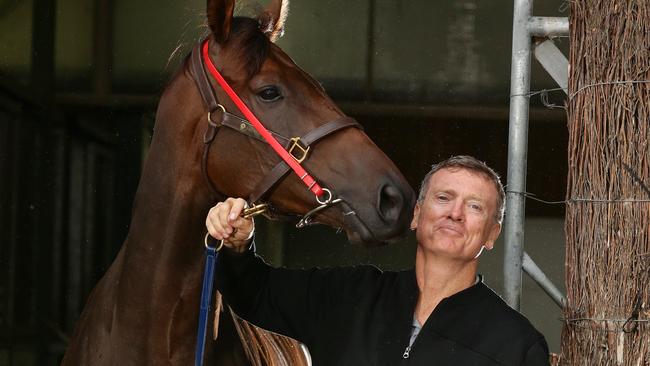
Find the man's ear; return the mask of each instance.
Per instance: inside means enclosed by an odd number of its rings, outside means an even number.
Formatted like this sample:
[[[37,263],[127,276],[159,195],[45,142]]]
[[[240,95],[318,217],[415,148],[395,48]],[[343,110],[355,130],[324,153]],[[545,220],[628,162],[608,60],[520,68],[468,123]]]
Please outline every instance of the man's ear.
[[[488,250],[492,250],[495,242],[497,239],[500,233],[501,229],[501,224],[499,223],[495,223],[495,224],[492,228],[487,240],[484,246]]]
[[[417,224],[419,216],[420,209],[420,205],[418,201],[415,206],[414,211],[413,217],[410,225],[410,229],[413,230],[417,229]]]
[[[234,9],[235,0],[208,0],[206,9],[208,24],[216,42],[221,44],[227,41],[230,33]]]
[[[285,22],[288,15],[289,7],[289,0],[271,0],[263,13],[258,18],[262,32],[273,42],[283,35]]]

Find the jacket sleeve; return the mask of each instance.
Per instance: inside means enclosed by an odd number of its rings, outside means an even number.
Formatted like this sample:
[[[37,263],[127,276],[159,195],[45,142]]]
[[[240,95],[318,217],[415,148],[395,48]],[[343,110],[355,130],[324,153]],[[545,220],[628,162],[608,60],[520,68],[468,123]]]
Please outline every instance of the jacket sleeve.
[[[363,283],[359,277],[365,273],[354,268],[344,268],[295,270],[283,268],[272,268],[251,250],[240,255],[226,250],[219,256],[216,275],[216,286],[231,307],[239,316],[264,329],[289,336],[308,345],[317,337],[323,337],[334,318],[338,324],[344,324],[353,313],[350,308],[354,303],[356,288]]]
[[[541,339],[534,343],[527,351],[525,360],[523,366],[550,366],[550,358],[547,344],[543,337]]]

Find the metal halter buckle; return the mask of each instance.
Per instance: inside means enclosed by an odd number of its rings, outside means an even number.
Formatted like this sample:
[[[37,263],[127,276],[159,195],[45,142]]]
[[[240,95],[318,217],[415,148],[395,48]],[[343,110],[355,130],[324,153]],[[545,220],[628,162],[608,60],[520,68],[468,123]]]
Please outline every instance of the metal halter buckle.
[[[302,163],[307,156],[308,151],[310,150],[310,146],[305,147],[303,146],[301,140],[300,142],[300,137],[294,137],[290,139],[291,144],[289,148],[288,149],[289,154],[299,163]],[[298,157],[293,153],[294,149],[298,149],[298,153],[302,154],[300,155],[302,156]]]

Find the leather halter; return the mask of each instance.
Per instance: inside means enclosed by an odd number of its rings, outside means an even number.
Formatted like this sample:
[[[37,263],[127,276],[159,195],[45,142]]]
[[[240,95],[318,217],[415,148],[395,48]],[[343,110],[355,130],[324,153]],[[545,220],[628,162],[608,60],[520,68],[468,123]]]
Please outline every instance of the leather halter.
[[[194,48],[191,55],[191,71],[205,105],[208,109],[207,118],[208,125],[203,138],[204,145],[201,166],[202,174],[208,186],[216,198],[225,198],[224,194],[218,191],[208,174],[208,160],[210,146],[221,126],[227,127],[253,138],[265,142],[249,121],[226,111],[225,107],[219,103],[218,99],[205,70],[201,52],[201,46],[203,42],[199,42]],[[276,140],[288,150],[296,143],[300,143],[299,149],[305,151],[318,141],[340,130],[351,127],[363,129],[360,124],[351,118],[345,116],[328,122],[298,138],[288,138],[271,131]],[[262,180],[252,192],[248,199],[249,203],[254,204],[265,198],[268,194],[291,169],[282,159]]]

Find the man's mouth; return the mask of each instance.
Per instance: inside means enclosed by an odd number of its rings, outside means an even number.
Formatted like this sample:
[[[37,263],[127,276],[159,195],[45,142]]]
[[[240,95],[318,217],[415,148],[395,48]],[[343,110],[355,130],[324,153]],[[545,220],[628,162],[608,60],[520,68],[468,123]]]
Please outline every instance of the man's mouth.
[[[439,226],[439,230],[442,230],[446,232],[460,236],[464,234],[463,233],[462,229],[454,226],[446,225],[444,225],[440,227]]]

